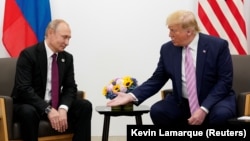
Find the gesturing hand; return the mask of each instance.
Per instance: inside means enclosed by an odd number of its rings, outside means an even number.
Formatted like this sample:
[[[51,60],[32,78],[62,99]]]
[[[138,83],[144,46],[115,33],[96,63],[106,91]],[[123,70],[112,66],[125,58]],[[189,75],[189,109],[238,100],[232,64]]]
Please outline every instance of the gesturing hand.
[[[114,99],[110,100],[107,104],[107,106],[116,106],[123,105],[129,103],[133,101],[133,97],[129,94],[127,94],[122,92],[118,92],[116,93],[117,95]]]

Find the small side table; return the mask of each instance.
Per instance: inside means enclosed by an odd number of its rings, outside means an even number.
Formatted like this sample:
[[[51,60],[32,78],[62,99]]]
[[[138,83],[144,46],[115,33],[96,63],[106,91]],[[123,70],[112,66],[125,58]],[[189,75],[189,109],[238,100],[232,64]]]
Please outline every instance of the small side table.
[[[100,114],[103,114],[104,116],[103,132],[102,137],[102,141],[108,141],[109,132],[110,118],[112,116],[135,116],[136,124],[138,125],[142,125],[142,114],[148,113],[150,111],[150,107],[146,105],[135,106],[134,104],[133,110],[112,110],[111,107],[103,106],[96,106],[95,110]]]
[[[241,125],[245,126],[249,126],[250,124],[250,120],[240,120],[237,118],[232,118],[234,119],[229,119],[229,124],[232,125],[238,125],[243,126]]]

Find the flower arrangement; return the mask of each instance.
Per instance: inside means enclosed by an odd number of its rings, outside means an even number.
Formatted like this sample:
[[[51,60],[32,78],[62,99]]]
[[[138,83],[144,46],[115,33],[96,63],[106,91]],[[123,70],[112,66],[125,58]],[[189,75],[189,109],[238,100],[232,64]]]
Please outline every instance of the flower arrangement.
[[[107,84],[103,89],[102,94],[108,99],[112,99],[116,97],[117,95],[113,92],[121,92],[128,93],[130,92],[137,87],[138,83],[137,85],[137,80],[134,78],[130,76],[125,76],[123,77],[119,77],[111,80],[110,83]]]

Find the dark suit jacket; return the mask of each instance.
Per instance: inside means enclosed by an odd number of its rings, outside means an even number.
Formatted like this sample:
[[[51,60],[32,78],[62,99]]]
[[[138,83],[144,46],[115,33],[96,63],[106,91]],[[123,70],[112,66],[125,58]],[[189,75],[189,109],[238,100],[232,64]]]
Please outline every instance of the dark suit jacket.
[[[228,46],[228,42],[225,40],[199,33],[199,37],[197,55],[196,69],[197,87],[198,97],[200,105],[210,109],[214,104],[228,96],[235,98],[235,94],[231,87],[232,87],[233,71],[232,62],[230,52]],[[171,41],[162,45],[160,52],[160,56],[157,68],[156,69],[152,76],[139,87],[133,91],[133,92],[138,99],[138,104],[142,103],[144,100],[158,92],[169,79],[172,79],[173,93],[174,98],[177,102],[181,102],[182,96],[181,64],[182,60],[182,47],[177,47],[173,45]],[[228,107],[236,105],[232,103],[232,105],[228,105]]]
[[[14,100],[14,103],[23,103],[30,104],[36,107],[36,108],[41,114],[44,113],[45,108],[50,104],[44,101],[46,85],[47,77],[47,57],[44,42],[42,42],[30,47],[25,49],[21,52],[17,62],[15,84],[13,91],[12,96]],[[58,60],[59,74],[59,85],[60,87],[59,104],[64,104],[70,107],[73,100],[76,99],[77,87],[74,76],[74,71],[73,56],[64,50],[63,52],[58,53],[58,57],[57,62]]]

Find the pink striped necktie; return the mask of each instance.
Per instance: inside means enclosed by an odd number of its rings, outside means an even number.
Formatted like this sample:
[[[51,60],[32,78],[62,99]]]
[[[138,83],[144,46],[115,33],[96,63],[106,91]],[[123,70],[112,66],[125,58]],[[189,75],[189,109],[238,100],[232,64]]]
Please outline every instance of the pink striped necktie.
[[[190,47],[187,47],[185,53],[185,70],[186,82],[187,92],[189,103],[191,115],[199,108],[199,105],[197,95],[197,93],[196,78],[194,62],[191,54]]]
[[[53,54],[52,57],[53,61],[52,59],[52,72],[51,76],[52,92],[51,91],[52,95],[52,107],[56,109],[58,108],[59,91],[59,78],[58,73],[59,75],[58,71],[57,56],[57,54]]]

